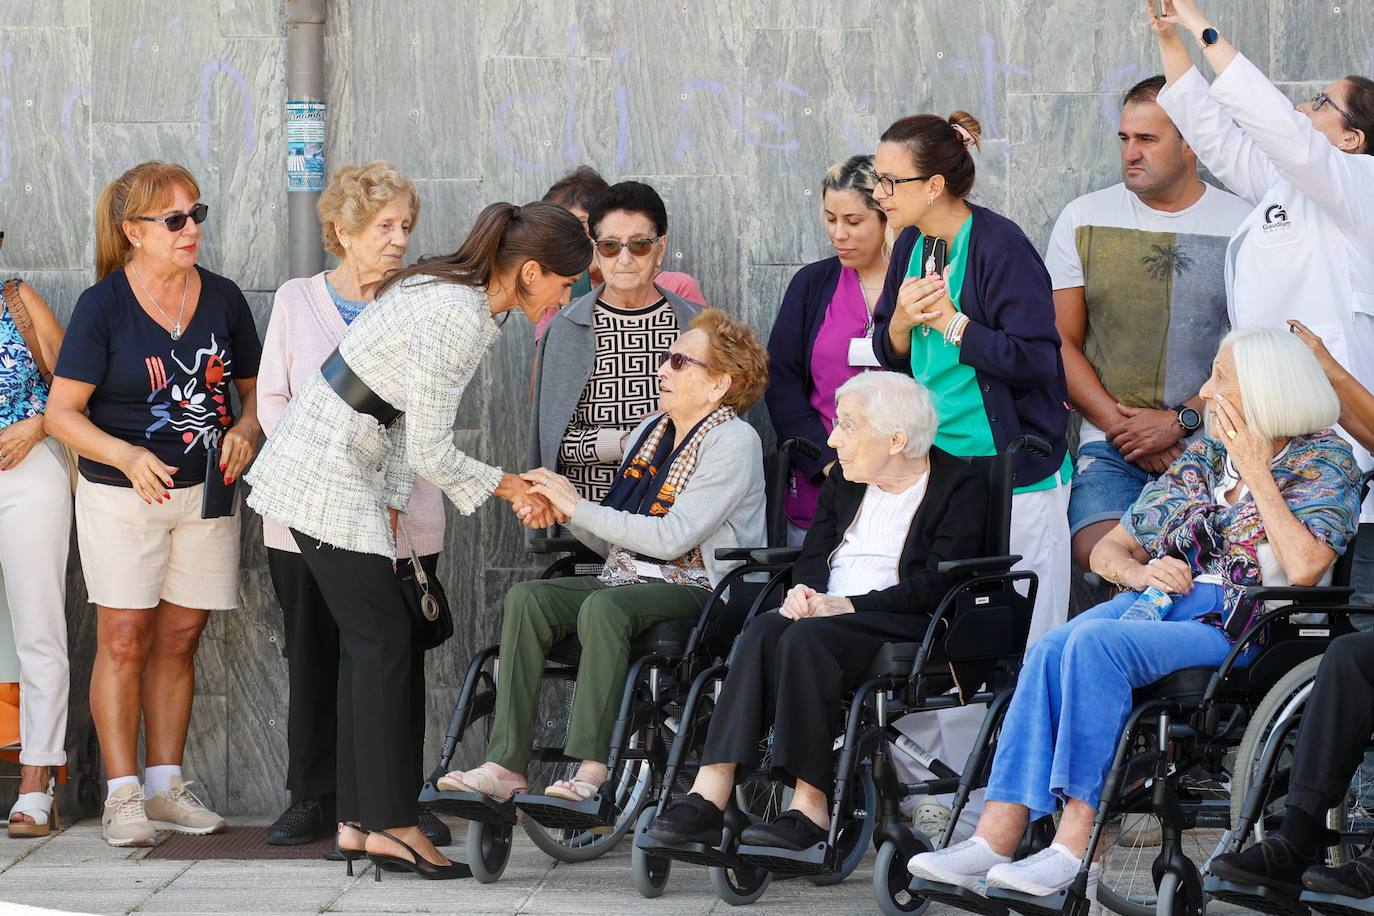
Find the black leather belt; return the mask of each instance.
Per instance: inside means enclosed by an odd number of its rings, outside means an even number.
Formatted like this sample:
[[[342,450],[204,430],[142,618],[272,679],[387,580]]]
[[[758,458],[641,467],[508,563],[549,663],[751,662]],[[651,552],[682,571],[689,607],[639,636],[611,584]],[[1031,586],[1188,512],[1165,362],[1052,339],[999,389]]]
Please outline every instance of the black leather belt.
[[[341,399],[356,411],[372,416],[384,426],[390,425],[402,412],[380,397],[350,369],[337,348],[320,368],[325,380]]]

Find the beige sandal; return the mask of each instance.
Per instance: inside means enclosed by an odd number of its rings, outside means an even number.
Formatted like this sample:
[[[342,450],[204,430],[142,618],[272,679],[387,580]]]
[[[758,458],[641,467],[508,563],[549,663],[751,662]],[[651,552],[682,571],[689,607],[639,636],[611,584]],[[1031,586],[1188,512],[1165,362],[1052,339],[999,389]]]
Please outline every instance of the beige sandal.
[[[10,838],[35,838],[48,836],[52,831],[59,828],[56,801],[54,797],[55,785],[55,778],[50,777],[47,791],[23,793],[19,795],[9,813],[8,834]],[[13,818],[18,814],[30,817],[35,823],[16,823]]]
[[[546,796],[574,802],[586,801],[596,795],[600,790],[602,786],[582,779],[574,778],[559,780],[547,787],[543,794]]]
[[[441,791],[469,792],[485,795],[495,800],[504,801],[516,795],[527,792],[527,781],[524,776],[502,777],[493,769],[493,765],[488,762],[472,770],[450,772],[436,781],[435,786]]]

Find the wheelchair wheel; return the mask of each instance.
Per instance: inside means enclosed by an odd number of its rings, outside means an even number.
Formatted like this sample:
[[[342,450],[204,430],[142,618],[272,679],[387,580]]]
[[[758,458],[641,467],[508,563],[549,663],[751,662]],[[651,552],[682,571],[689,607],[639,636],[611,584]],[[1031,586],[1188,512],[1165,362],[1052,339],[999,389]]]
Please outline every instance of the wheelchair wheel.
[[[712,887],[719,899],[732,906],[740,906],[754,903],[762,896],[771,882],[772,875],[765,869],[744,865],[735,868],[711,867],[709,871]]]
[[[896,843],[889,841],[880,846],[875,860],[872,879],[875,898],[881,913],[885,916],[902,916],[922,913],[930,906],[930,900],[911,891],[910,884],[913,879],[907,868],[908,856],[903,854]],[[931,851],[931,846],[922,835],[912,830],[913,838],[922,851]]]
[[[466,845],[466,860],[475,879],[482,884],[496,882],[502,875],[507,865],[512,845],[512,827],[508,824],[486,823],[469,820]]]
[[[1205,899],[1202,893],[1200,884],[1195,873],[1191,881],[1182,879],[1178,874],[1172,871],[1166,871],[1161,878],[1157,895],[1157,903],[1153,912],[1158,916],[1203,916],[1205,909]]]
[[[817,886],[830,886],[844,881],[857,867],[862,860],[872,839],[877,811],[877,798],[876,787],[867,764],[858,766],[855,776],[858,783],[850,793],[846,806],[846,818],[840,829],[836,844],[840,853],[839,865],[833,873],[805,876],[809,882]]]
[[[672,859],[651,854],[634,845],[631,850],[631,863],[635,887],[643,897],[652,899],[661,896],[665,889],[672,863]],[[651,806],[644,809],[637,822],[635,834],[642,832],[653,819],[656,809]]]
[[[609,826],[588,828],[547,828],[528,816],[520,818],[524,830],[537,847],[554,858],[566,862],[582,862],[597,858],[613,848],[633,826],[642,808],[654,798],[655,775],[649,760],[633,759],[620,762],[615,774],[614,822]],[[531,767],[531,789],[536,791],[558,779],[569,778],[577,771],[577,763],[563,763],[552,766]],[[627,747],[636,749],[643,747],[648,733],[642,729],[631,737]]]

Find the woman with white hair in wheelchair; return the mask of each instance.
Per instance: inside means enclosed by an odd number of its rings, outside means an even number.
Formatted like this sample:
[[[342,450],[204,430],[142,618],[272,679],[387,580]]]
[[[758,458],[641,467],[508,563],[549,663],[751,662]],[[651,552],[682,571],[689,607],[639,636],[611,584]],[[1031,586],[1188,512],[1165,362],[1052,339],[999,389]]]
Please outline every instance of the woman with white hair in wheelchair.
[[[982,546],[987,500],[986,486],[968,464],[932,446],[938,420],[928,390],[907,375],[877,371],[852,377],[836,391],[836,419],[829,441],[839,461],[822,486],[815,515],[793,572],[793,584],[779,610],[758,616],[743,630],[712,718],[691,793],[673,799],[647,829],[650,836],[664,843],[702,842],[716,847],[722,842],[723,812],[741,767],[746,774],[759,764],[759,740],[772,725],[772,774],[796,785],[789,809],[771,823],[751,826],[741,834],[741,843],[802,850],[827,836],[833,763],[832,744],[841,727],[842,700],[885,642],[921,640],[938,604],[955,580],[939,571],[939,562],[976,556]]]
[[[559,518],[579,540],[607,558],[600,575],[526,581],[512,588],[505,599],[495,708],[486,762],[471,771],[450,773],[435,782],[440,791],[475,792],[502,800],[524,792],[537,711],[538,688],[548,651],[563,638],[578,636],[581,652],[564,753],[582,762],[573,778],[554,782],[543,795],[575,802],[593,797],[607,777],[607,756],[627,670],[630,641],[656,623],[699,616],[717,584],[736,563],[716,559],[717,548],[753,547],[763,544],[765,512],[761,441],[752,427],[738,416],[758,401],[767,383],[768,355],[752,327],[716,308],[702,310],[673,344],[658,370],[660,412],[636,427],[614,483],[599,504],[583,498],[567,478],[541,467],[523,475],[534,493],[548,498]]]
[[[1072,884],[1089,840],[1093,816],[1118,737],[1132,707],[1132,691],[1182,668],[1220,664],[1260,609],[1244,593],[1249,584],[1311,586],[1329,581],[1332,564],[1354,536],[1358,513],[1359,472],[1349,446],[1330,427],[1340,416],[1340,404],[1315,357],[1302,342],[1282,330],[1253,328],[1230,332],[1223,340],[1201,394],[1207,405],[1207,435],[1188,448],[1159,479],[1147,485],[1133,506],[1090,556],[1093,571],[1118,585],[1123,593],[1051,631],[1028,651],[1002,731],[986,793],[987,803],[974,837],[946,849],[913,857],[908,868],[919,879],[978,890],[981,883],[1038,897],[1054,893]],[[1010,861],[1028,822],[1063,806],[1063,814],[1052,846],[1020,861]],[[1137,601],[1148,588],[1160,609],[1154,616],[1141,614]],[[1089,869],[1087,899],[1094,899],[1100,864]]]

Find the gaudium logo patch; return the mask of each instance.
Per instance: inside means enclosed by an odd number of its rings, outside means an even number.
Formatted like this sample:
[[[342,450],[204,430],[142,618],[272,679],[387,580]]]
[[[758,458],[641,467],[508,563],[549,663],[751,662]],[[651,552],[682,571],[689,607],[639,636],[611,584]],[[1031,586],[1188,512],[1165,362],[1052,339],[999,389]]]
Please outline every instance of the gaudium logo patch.
[[[1294,225],[1288,218],[1285,207],[1278,202],[1267,207],[1264,212],[1264,222],[1261,230],[1266,233],[1291,231]]]

